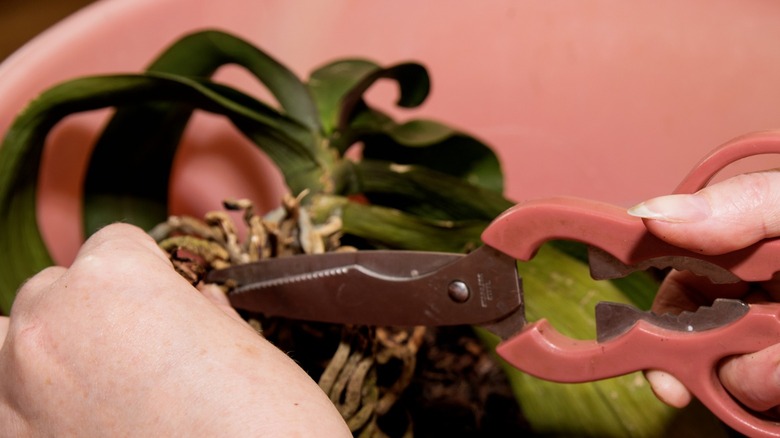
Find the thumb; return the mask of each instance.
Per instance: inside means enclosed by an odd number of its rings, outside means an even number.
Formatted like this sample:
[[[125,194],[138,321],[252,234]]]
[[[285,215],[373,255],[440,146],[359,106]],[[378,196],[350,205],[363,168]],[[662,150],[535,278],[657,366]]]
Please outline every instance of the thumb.
[[[746,247],[764,238],[780,236],[780,172],[774,171],[762,172],[740,175],[705,188],[694,194],[683,194],[663,196],[651,199],[629,209],[629,214],[645,219],[646,226],[653,234],[672,244],[705,254],[720,254]]]

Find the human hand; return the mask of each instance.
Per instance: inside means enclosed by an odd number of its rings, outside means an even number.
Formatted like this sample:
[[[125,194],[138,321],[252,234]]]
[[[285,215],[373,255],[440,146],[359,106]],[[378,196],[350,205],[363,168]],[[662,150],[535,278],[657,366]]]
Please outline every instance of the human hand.
[[[693,195],[672,195],[652,199],[632,208],[629,213],[644,218],[648,229],[658,237],[675,245],[706,254],[720,254],[746,247],[764,238],[780,236],[780,172],[771,171],[741,175],[708,187]],[[718,374],[725,388],[747,407],[757,411],[779,410],[780,401],[780,344],[755,353],[726,359],[721,365]],[[653,304],[653,310],[658,313],[693,310],[702,305],[709,305],[716,298],[739,298],[749,302],[780,301],[780,288],[777,279],[754,285],[743,283],[724,285],[712,285],[705,279],[684,271],[673,271],[667,276]],[[671,405],[679,407],[686,406],[692,397],[684,385],[668,374],[656,370],[645,373],[658,398]]]
[[[0,340],[5,339],[0,352],[0,420],[4,434],[12,436],[194,436],[352,436],[332,404],[317,386],[294,362],[252,330],[229,306],[221,290],[204,290],[201,294],[174,271],[169,261],[153,240],[136,227],[118,224],[104,228],[85,242],[71,268],[53,267],[44,270],[22,286],[8,318],[0,318]]]

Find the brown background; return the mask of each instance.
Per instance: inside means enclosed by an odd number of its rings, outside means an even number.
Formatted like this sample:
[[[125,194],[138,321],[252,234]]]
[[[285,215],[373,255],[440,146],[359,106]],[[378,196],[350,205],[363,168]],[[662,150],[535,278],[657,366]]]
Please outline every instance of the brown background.
[[[95,0],[0,0],[0,60],[4,59],[18,48],[44,30],[70,14]]]

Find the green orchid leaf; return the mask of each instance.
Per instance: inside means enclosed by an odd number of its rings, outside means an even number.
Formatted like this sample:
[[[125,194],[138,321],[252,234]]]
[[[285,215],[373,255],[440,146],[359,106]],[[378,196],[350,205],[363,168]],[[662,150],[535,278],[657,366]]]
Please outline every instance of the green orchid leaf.
[[[422,65],[414,63],[403,63],[383,68],[371,61],[360,59],[345,59],[328,64],[313,71],[310,76],[308,86],[317,104],[325,134],[330,137],[338,130],[339,134],[334,141],[339,141],[341,153],[350,145],[348,127],[352,118],[367,108],[363,99],[364,93],[376,82],[381,79],[391,79],[396,81],[400,90],[400,95],[396,104],[401,107],[412,108],[420,105],[428,96],[430,89],[430,81],[427,71]]]
[[[324,184],[322,162],[307,145],[315,141],[307,128],[296,121],[235,90],[219,85],[175,76],[149,73],[144,75],[122,75],[91,77],[73,80],[51,88],[30,104],[18,117],[9,130],[0,149],[0,252],[11,255],[7,262],[0,265],[0,305],[4,312],[9,309],[17,288],[25,279],[52,263],[36,224],[35,201],[40,161],[46,136],[52,127],[69,114],[109,107],[161,101],[185,105],[226,116],[274,160],[283,164],[284,176],[298,187],[316,188]]]
[[[147,229],[167,218],[168,181],[172,163],[182,134],[195,108],[186,103],[155,101],[119,108],[106,127],[95,146],[85,180],[85,230],[88,235],[108,223],[127,219]],[[166,50],[149,66],[148,71],[201,78],[211,77],[222,65],[233,64],[241,66],[254,75],[275,97],[287,117],[295,120],[312,132],[319,132],[320,128],[316,106],[304,84],[288,69],[270,56],[246,41],[221,31],[207,30],[185,36]]]
[[[336,179],[342,184],[336,192],[346,194],[364,194],[372,204],[395,208],[419,216],[439,220],[473,220],[490,221],[513,204],[499,193],[477,186],[454,176],[421,166],[399,164],[382,161],[364,159],[359,162],[344,162]]]
[[[234,64],[244,68],[258,79],[271,93],[277,101],[286,115],[314,132],[320,130],[319,116],[316,105],[305,84],[290,70],[271,56],[250,43],[236,36],[217,30],[205,30],[190,34],[177,41],[165,51],[148,67],[147,71],[205,78],[210,77],[217,69],[225,65]]]
[[[402,124],[396,124],[385,121],[377,130],[372,131],[365,130],[366,134],[358,136],[357,140],[363,143],[363,158],[381,160],[403,164],[411,164],[435,170],[457,177],[470,183],[499,193],[503,193],[503,176],[498,158],[488,146],[476,139],[436,121],[420,119],[415,119]],[[360,122],[356,121],[351,126],[360,132]]]
[[[480,235],[489,222],[476,220],[450,221],[436,220],[409,214],[400,210],[376,205],[369,205],[351,201],[347,197],[325,195],[314,197],[311,204],[313,219],[323,221],[337,212],[343,220],[343,232],[348,235],[358,237],[378,248],[451,252],[465,252],[481,245]]]
[[[46,136],[33,132],[21,132],[24,128],[23,124],[37,124],[38,121],[27,119],[17,123],[17,132],[11,131],[0,151],[0,250],[5,255],[0,267],[0,314],[8,315],[18,287],[27,279],[42,269],[52,265],[52,260],[37,226],[35,189],[37,182],[38,168],[43,148],[21,148],[13,146],[29,141],[42,144]]]
[[[414,147],[422,147],[437,144],[457,134],[457,132],[451,128],[435,121],[423,119],[415,119],[402,124],[398,124],[388,125],[384,132],[388,135],[395,141],[403,145]]]
[[[651,273],[644,271],[636,271],[625,277],[612,279],[609,281],[622,292],[624,296],[631,300],[633,305],[643,310],[649,310],[654,299],[660,282]],[[588,246],[580,242],[560,240],[549,241],[548,244],[560,252],[584,264],[589,265]]]
[[[318,68],[310,74],[307,85],[316,103],[324,133],[329,136],[335,131],[338,125],[343,101],[346,95],[364,79],[381,68],[372,61],[357,59],[351,59],[334,62]]]

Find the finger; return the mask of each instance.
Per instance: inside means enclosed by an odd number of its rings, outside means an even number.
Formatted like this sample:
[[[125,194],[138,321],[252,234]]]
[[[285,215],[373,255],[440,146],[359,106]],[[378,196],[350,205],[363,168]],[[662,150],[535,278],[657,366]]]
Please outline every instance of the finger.
[[[765,411],[780,405],[780,366],[780,343],[761,351],[751,354],[730,358],[723,363],[719,371],[719,377],[725,388],[736,398],[749,408],[758,411]]]
[[[230,304],[226,295],[220,287],[214,284],[202,284],[198,286],[198,290],[211,302],[232,318],[244,324],[246,323],[236,310]]]
[[[664,280],[654,300],[652,309],[656,314],[669,313],[677,314],[684,310],[695,311],[702,306],[709,306],[715,298],[742,298],[749,290],[750,286],[746,283],[718,284],[712,284],[706,277],[698,276],[688,271],[671,271]]]
[[[106,226],[91,236],[82,246],[68,272],[69,276],[78,278],[84,277],[88,280],[98,275],[106,284],[102,285],[105,290],[119,291],[125,286],[136,286],[140,283],[180,281],[184,281],[182,277],[176,274],[169,259],[152,238],[140,228],[127,224],[118,223]]]
[[[645,376],[657,398],[663,402],[673,407],[680,408],[687,406],[690,402],[692,398],[691,394],[681,382],[673,376],[665,372],[657,370],[649,370],[645,372]]]
[[[44,269],[23,283],[18,290],[10,311],[10,315],[17,315],[24,310],[34,307],[36,303],[45,293],[66,271],[65,267],[53,266]]]
[[[672,271],[667,275],[654,300],[652,310],[657,314],[671,313],[677,314],[684,310],[695,311],[701,306],[711,304],[713,299],[719,297],[730,297],[734,298],[743,296],[748,291],[748,285],[744,283],[721,285],[712,285],[706,277],[697,276],[688,271]],[[644,373],[653,391],[660,400],[671,406],[679,408],[686,406],[691,401],[692,395],[680,381],[670,374],[656,370],[649,370]]]
[[[17,292],[9,314],[13,316],[16,322],[25,321],[25,316],[30,314],[36,308],[36,304],[40,299],[64,273],[67,270],[63,267],[53,266],[44,269],[40,272],[23,283]],[[11,322],[10,317],[0,317],[0,346],[5,349]]]
[[[651,199],[629,209],[630,214],[644,218],[647,228],[658,237],[675,245],[706,254],[720,254],[743,248],[764,238],[780,236],[780,172],[769,171],[740,175],[705,188],[695,194],[685,195],[670,195]]]
[[[181,305],[194,297],[202,299],[194,288],[176,272],[167,256],[150,236],[138,227],[126,224],[112,224],[97,231],[83,244],[70,268],[62,275],[57,284],[58,293],[56,297],[44,297],[36,307],[36,311],[62,315],[62,305],[72,306],[75,313],[90,314],[90,318],[96,318],[115,313],[114,318],[121,316],[132,318],[133,312],[140,312],[153,302],[158,307]]]
[[[780,302],[780,279],[777,274],[770,280],[759,283],[760,289],[766,292],[767,300],[765,301]]]
[[[76,257],[76,261],[92,256],[111,256],[118,251],[135,253],[140,252],[155,256],[167,266],[170,266],[170,261],[167,255],[162,251],[154,240],[145,232],[141,229],[133,225],[121,223],[116,223],[107,226],[99,230],[94,234],[84,243]]]
[[[48,288],[53,283],[62,276],[66,269],[66,268],[58,266],[51,266],[46,268],[45,268],[22,284],[17,292],[17,296],[23,294],[29,293]]]

